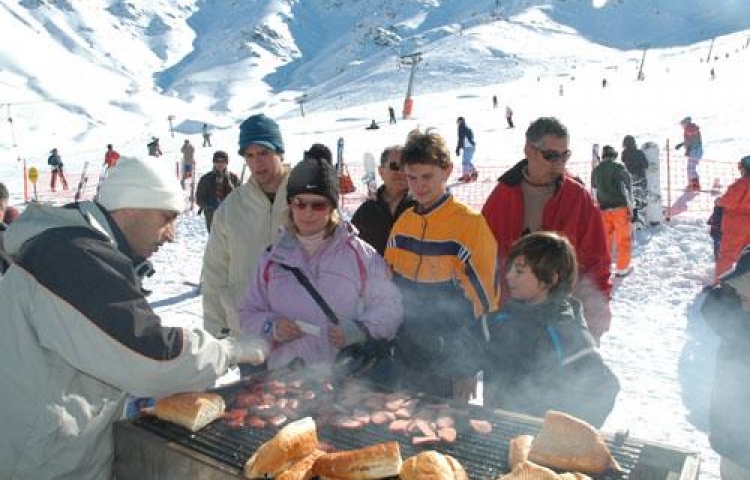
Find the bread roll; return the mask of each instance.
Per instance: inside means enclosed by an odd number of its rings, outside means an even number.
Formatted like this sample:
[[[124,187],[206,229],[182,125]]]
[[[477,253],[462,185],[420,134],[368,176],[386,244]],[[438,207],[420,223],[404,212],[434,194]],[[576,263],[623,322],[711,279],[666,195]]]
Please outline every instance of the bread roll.
[[[561,412],[551,410],[546,413],[542,430],[533,440],[528,457],[531,461],[559,470],[580,472],[597,475],[603,473],[609,469],[620,470],[619,466],[611,454],[602,437],[596,429],[584,421]]]
[[[155,403],[154,413],[158,418],[181,425],[194,432],[198,431],[221,416],[224,412],[226,407],[223,399],[219,394],[205,393],[182,393],[159,399]]]
[[[531,447],[532,442],[534,438],[532,435],[520,435],[510,440],[510,445],[508,459],[509,468],[512,470],[520,463],[527,460]]]
[[[451,456],[430,450],[422,452],[407,459],[402,466],[400,476],[400,480],[468,480],[468,476],[459,462]]]
[[[324,480],[369,480],[380,479],[399,475],[402,464],[399,444],[394,441],[366,447],[357,450],[328,453],[318,458],[313,466],[313,473]]]
[[[302,459],[293,464],[291,467],[284,472],[278,475],[275,480],[311,480],[314,475],[312,470],[312,466],[319,457],[325,454],[325,452],[321,450],[317,449]]]
[[[500,476],[498,480],[590,480],[589,476],[578,473],[568,473],[558,474],[550,469],[528,461],[522,461],[516,465],[510,473],[505,475]]]
[[[266,477],[275,477],[291,467],[296,462],[311,454],[318,446],[317,432],[314,420],[310,417],[306,417],[288,424],[284,427],[271,439],[260,446],[244,466],[244,474],[247,479],[262,479]]]

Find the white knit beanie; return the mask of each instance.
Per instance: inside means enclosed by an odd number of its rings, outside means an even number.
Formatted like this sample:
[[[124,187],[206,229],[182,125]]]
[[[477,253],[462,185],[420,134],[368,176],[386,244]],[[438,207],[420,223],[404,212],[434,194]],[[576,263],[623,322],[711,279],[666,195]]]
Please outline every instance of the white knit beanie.
[[[166,210],[171,211],[182,212],[185,207],[185,196],[173,171],[157,159],[146,161],[131,157],[122,157],[110,171],[100,188],[97,201],[109,211],[128,208]]]

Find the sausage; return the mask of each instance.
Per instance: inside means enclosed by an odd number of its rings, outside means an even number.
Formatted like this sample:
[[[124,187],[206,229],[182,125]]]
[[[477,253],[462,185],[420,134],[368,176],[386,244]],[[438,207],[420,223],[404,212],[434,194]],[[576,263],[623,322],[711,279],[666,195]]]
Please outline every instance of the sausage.
[[[492,433],[492,427],[491,423],[485,420],[470,419],[469,421],[470,425],[475,432],[481,434],[486,435]]]

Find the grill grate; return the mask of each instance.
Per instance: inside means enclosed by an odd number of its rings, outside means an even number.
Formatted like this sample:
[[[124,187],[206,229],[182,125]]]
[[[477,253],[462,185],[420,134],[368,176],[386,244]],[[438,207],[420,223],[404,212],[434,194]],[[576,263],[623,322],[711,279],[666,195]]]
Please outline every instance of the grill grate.
[[[440,443],[414,448],[409,437],[393,433],[382,426],[370,425],[354,430],[350,430],[325,426],[319,428],[318,435],[321,440],[341,450],[347,450],[392,440],[400,441],[402,457],[406,458],[424,450],[432,449],[454,456],[465,468],[469,477],[476,480],[495,479],[502,473],[508,471],[507,458],[510,439],[521,434],[537,434],[541,426],[538,421],[524,417],[507,415],[479,407],[467,405],[466,409],[472,410],[472,417],[486,419],[492,423],[494,429],[490,435],[482,435],[466,429],[459,429],[456,441],[452,444]],[[134,424],[166,439],[212,458],[241,472],[245,462],[263,442],[268,441],[278,429],[231,428],[220,420],[196,433],[174,424],[160,420],[152,416],[143,416],[133,421]],[[607,442],[614,456],[622,468],[623,472],[611,472],[594,478],[600,480],[621,480],[628,479],[645,445],[633,439],[628,438],[621,442]]]

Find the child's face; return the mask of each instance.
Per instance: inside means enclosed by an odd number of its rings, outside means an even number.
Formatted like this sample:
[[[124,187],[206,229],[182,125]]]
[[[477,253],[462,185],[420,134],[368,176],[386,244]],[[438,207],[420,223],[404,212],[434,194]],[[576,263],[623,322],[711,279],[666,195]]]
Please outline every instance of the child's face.
[[[511,298],[532,304],[536,304],[544,302],[547,298],[551,286],[541,281],[535,276],[530,266],[526,262],[525,256],[519,255],[512,262],[506,274],[507,282]]]

